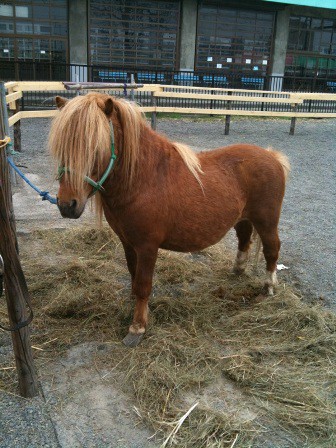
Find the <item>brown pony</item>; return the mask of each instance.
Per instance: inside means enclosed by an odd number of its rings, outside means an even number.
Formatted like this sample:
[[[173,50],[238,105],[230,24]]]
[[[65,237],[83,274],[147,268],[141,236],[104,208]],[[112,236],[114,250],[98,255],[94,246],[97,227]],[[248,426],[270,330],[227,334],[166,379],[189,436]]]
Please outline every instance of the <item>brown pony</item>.
[[[280,246],[278,226],[286,179],[290,166],[287,158],[281,153],[246,144],[238,144],[196,154],[187,146],[172,142],[149,127],[137,106],[126,101],[99,93],[91,93],[85,96],[79,96],[69,101],[56,96],[56,103],[60,111],[55,118],[50,131],[49,144],[51,152],[62,168],[58,197],[58,207],[63,217],[80,218],[87,201],[93,191],[100,190],[96,196],[98,212],[103,212],[110,226],[119,237],[123,245],[136,302],[133,320],[123,343],[130,346],[137,345],[145,332],[148,320],[148,302],[152,287],[152,279],[159,248],[185,252],[199,251],[218,242],[232,226],[236,229],[238,240],[238,252],[234,267],[235,272],[242,273],[246,265],[253,227],[260,236],[266,261],[268,294],[272,294],[276,281],[276,267]],[[115,163],[110,172],[105,171],[111,159],[111,143],[115,138]],[[95,188],[90,184],[101,179],[103,172],[106,178],[102,186]]]

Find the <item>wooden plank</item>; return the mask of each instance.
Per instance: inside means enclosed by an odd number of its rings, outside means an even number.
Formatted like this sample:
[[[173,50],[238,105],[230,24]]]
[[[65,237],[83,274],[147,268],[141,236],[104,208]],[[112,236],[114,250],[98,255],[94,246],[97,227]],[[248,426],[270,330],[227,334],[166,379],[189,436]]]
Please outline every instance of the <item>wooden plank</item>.
[[[10,90],[17,86],[18,84],[18,82],[16,81],[8,81],[10,82],[6,82],[5,85],[4,83],[5,89]]]
[[[154,106],[142,106],[141,105],[140,110],[145,113],[150,112],[154,112],[156,111],[156,107]]]
[[[146,91],[150,92],[157,91],[162,91],[162,86],[161,86],[157,84],[144,84],[143,87],[142,87],[136,90],[143,92]]]
[[[226,101],[251,102],[268,103],[294,104],[303,103],[303,99],[295,98],[296,99],[284,98],[256,97],[247,96],[239,95],[221,95],[201,94],[187,93],[165,92],[154,92],[154,97],[171,98],[175,98],[201,100]]]
[[[326,113],[304,112],[297,112],[283,111],[279,112],[275,111],[253,111],[245,110],[223,109],[205,109],[173,107],[157,107],[155,112],[190,114],[213,115],[230,115],[251,116],[255,116],[290,117],[313,118],[336,118],[336,113]]]
[[[58,110],[41,110],[37,111],[23,111],[19,112],[12,116],[8,118],[9,124],[9,126],[13,126],[17,121],[26,118],[49,118],[55,116],[58,112]]]
[[[209,109],[193,108],[171,107],[161,107],[145,106],[140,108],[143,113],[149,112],[172,113],[191,114],[214,115],[230,115],[253,116],[293,117],[310,118],[336,118],[336,113],[299,112],[283,111],[256,111],[246,110],[224,109]],[[55,110],[42,110],[40,111],[22,111],[9,118],[9,125],[11,126],[19,120],[25,118],[50,118],[56,115],[59,111]]]
[[[14,115],[9,118],[9,126],[13,126],[18,120],[26,118],[50,118],[55,116],[58,112],[58,110],[41,110],[37,111],[22,111]],[[149,112],[153,112],[156,110],[155,107],[151,106],[147,106],[143,107],[140,107],[141,111],[145,112],[143,113]]]
[[[25,118],[47,118],[54,117],[58,112],[58,110],[40,110],[38,111],[21,111],[20,114],[20,119]]]
[[[21,91],[17,91],[17,92],[6,95],[6,103],[8,104],[12,102],[15,102],[17,99],[22,98],[22,93]]]
[[[17,82],[10,82],[8,83],[7,84],[7,89],[8,95],[13,94],[14,90],[14,88],[17,84]],[[14,100],[11,102],[9,102],[9,109],[12,110],[16,110],[16,101]]]
[[[336,118],[336,113],[299,112],[283,111],[253,111],[245,110],[223,109],[210,109],[192,108],[170,107],[161,107],[145,106],[140,108],[143,113],[149,112],[172,113],[189,114],[212,115],[262,116],[283,117],[320,118]],[[50,118],[56,115],[59,111],[55,110],[44,110],[42,111],[22,111],[9,118],[9,125],[11,126],[19,120],[25,118]]]
[[[16,91],[39,91],[62,90],[66,90],[62,82],[53,82],[45,81],[47,82],[39,81],[19,81],[14,89]]]
[[[290,97],[294,99],[311,100],[336,101],[336,94],[326,93],[312,93],[298,92],[296,93],[292,93],[291,92]]]
[[[14,86],[14,91],[39,91],[62,90],[66,90],[66,89],[62,82],[53,82],[45,81],[47,82],[39,81],[35,82],[31,81],[23,81],[16,83],[18,85]],[[142,84],[144,86],[138,89],[140,91],[151,91],[160,89],[159,85]],[[110,87],[105,87],[109,90],[113,89]],[[100,90],[104,90],[101,87]]]
[[[15,123],[21,119],[21,116],[22,112],[19,112],[15,114],[8,118],[8,122],[10,127],[14,125]]]

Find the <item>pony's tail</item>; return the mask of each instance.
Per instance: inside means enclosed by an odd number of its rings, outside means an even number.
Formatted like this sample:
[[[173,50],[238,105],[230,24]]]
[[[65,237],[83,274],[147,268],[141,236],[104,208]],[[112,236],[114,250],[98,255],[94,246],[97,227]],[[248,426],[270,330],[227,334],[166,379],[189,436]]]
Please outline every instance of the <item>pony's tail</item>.
[[[291,169],[290,163],[288,157],[282,153],[271,148],[267,148],[268,152],[269,150],[275,158],[282,166],[285,178],[286,181],[287,179]]]
[[[291,168],[289,160],[287,156],[282,153],[271,148],[267,148],[267,150],[271,152],[274,157],[281,165],[283,169],[285,180],[286,181],[290,172]],[[257,232],[255,228],[253,228],[253,231],[252,238],[256,243],[255,253],[253,263],[254,268],[256,271],[258,264],[262,245],[261,243],[261,239]]]

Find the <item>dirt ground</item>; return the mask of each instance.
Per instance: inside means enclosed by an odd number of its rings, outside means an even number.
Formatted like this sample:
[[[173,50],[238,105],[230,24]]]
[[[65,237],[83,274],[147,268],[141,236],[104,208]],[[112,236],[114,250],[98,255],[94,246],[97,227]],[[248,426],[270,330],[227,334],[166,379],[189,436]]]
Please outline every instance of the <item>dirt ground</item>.
[[[280,227],[282,250],[279,262],[289,268],[279,273],[280,280],[291,284],[313,301],[320,300],[329,308],[336,310],[335,283],[335,178],[336,120],[299,120],[296,127],[296,135],[288,136],[289,120],[236,119],[232,122],[229,136],[224,136],[224,120],[158,119],[158,130],[168,135],[171,139],[189,144],[195,150],[222,146],[235,142],[245,142],[274,147],[288,155],[292,165],[292,173],[289,182]],[[159,446],[151,430],[139,424],[139,412],[130,398],[120,387],[120,378],[116,378],[112,372],[96,370],[93,360],[97,357],[113,351],[113,346],[97,343],[78,345],[70,349],[64,358],[55,360],[39,370],[44,397],[29,402],[9,393],[0,392],[0,409],[5,415],[0,424],[0,447],[8,448],[20,446],[39,447],[94,447],[143,448]],[[14,205],[19,238],[25,249],[34,251],[34,246],[29,247],[29,235],[32,230],[40,228],[61,228],[78,226],[95,221],[89,209],[79,221],[68,221],[61,218],[56,207],[43,201],[25,184],[19,181],[14,188]],[[53,178],[53,168],[46,150],[46,141],[50,120],[24,120],[22,127],[23,153],[16,161],[35,184],[55,196],[58,184]],[[11,356],[11,343],[7,334],[0,332],[0,360],[7,363]],[[279,442],[265,441],[265,447],[295,447],[295,442],[283,439]],[[234,256],[235,239],[232,231],[224,241],[225,248]],[[13,418],[19,423],[14,428],[12,422]],[[236,391],[232,391],[232,401],[236,395]]]

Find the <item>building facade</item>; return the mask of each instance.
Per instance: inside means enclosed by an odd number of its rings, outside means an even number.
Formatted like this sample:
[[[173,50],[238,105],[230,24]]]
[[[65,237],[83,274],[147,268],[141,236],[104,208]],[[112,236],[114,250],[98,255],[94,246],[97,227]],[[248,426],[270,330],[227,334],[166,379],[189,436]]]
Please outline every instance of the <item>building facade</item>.
[[[336,80],[336,0],[330,0],[289,0],[285,2],[276,2],[272,0],[238,1],[215,0],[15,0],[0,1],[0,78],[5,79],[90,79],[94,80],[108,78],[111,73],[147,72],[148,82],[152,73],[160,73],[172,72],[209,73],[223,82],[231,77],[257,79],[269,76],[307,78]]]

